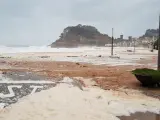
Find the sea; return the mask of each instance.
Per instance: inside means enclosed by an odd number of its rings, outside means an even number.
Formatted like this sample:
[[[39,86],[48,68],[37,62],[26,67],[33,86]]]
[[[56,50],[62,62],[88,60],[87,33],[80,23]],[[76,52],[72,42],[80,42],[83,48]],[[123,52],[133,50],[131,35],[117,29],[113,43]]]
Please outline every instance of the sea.
[[[3,53],[22,53],[37,52],[81,52],[87,50],[93,50],[96,48],[94,47],[88,47],[72,48],[50,48],[52,47],[45,45],[47,46],[33,46],[17,45],[7,45],[9,46],[0,45],[0,54]]]

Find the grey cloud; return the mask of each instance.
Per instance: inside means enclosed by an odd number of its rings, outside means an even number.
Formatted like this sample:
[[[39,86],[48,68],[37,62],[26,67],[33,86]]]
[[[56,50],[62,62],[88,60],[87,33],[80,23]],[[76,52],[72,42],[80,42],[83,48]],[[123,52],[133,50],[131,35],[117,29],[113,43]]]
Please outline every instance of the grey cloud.
[[[132,35],[134,36],[138,36],[144,33],[147,28],[157,28],[158,24],[158,14],[160,11],[160,1],[158,0],[98,0],[65,0],[67,1],[61,0],[0,0],[0,33],[1,31],[0,38],[0,44],[18,44],[41,45],[45,45],[50,43],[56,40],[59,36],[63,29],[69,25],[75,25],[80,23],[83,24],[88,24],[96,26],[101,32],[111,35],[111,28],[114,27],[115,29],[115,35],[118,36],[123,33],[126,36]]]
[[[0,3],[0,15],[4,17],[26,17],[24,16],[28,17],[30,16],[32,12],[32,8],[35,6],[35,2],[31,2],[31,0],[1,0]]]
[[[156,27],[157,24],[158,12],[160,12],[160,1],[158,0],[136,0],[132,1],[128,0],[123,0],[119,1],[115,0],[103,0],[99,1],[93,0],[92,1],[92,4],[90,4],[91,1],[87,2],[80,2],[76,4],[73,8],[74,9],[79,8],[77,11],[73,11],[72,14],[73,19],[84,21],[94,21],[97,26],[105,32],[109,33],[110,32],[112,27],[114,27],[117,32],[117,36],[122,33],[126,35],[132,35],[137,36],[141,34],[143,34],[144,30],[148,28]]]

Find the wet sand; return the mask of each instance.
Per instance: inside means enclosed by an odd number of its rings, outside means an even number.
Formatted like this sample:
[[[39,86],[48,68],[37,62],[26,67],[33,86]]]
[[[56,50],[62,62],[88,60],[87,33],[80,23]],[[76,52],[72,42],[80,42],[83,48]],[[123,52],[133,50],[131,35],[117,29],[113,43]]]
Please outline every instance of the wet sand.
[[[159,100],[154,98],[160,98],[160,89],[147,88],[143,88],[140,83],[136,80],[135,76],[131,74],[131,71],[136,68],[150,68],[149,64],[152,64],[152,60],[146,60],[146,65],[118,65],[114,66],[104,65],[95,65],[87,63],[77,62],[68,62],[48,60],[51,57],[44,55],[44,53],[39,53],[40,59],[31,60],[23,59],[24,60],[18,59],[18,60],[10,58],[0,58],[0,63],[2,76],[12,80],[6,83],[8,84],[2,82],[0,92],[7,95],[9,89],[8,86],[13,85],[18,88],[12,88],[13,92],[15,93],[13,97],[3,99],[2,98],[0,102],[7,102],[12,108],[8,107],[4,110],[10,111],[1,116],[0,117],[3,120],[9,120],[15,116],[19,116],[16,120],[30,120],[37,119],[42,120],[47,119],[47,120],[51,119],[56,118],[60,120],[67,119],[84,119],[88,120],[92,119],[99,120],[106,120],[107,118],[110,120],[118,120],[117,116],[122,116],[121,118],[122,120],[135,118],[135,116],[142,116],[138,113],[135,114],[137,115],[131,114],[137,112],[144,112],[148,111],[158,113],[160,109]],[[64,78],[71,79],[71,81],[63,82]],[[40,92],[33,95],[31,94],[34,88],[34,92]],[[53,84],[44,84],[44,82],[53,82]],[[137,63],[142,63],[143,59],[137,61]],[[69,58],[74,57],[71,53]],[[130,118],[123,117],[131,115]],[[55,98],[56,97],[57,103],[55,103]],[[24,96],[29,95],[28,98]],[[31,90],[31,86],[34,87]],[[56,106],[56,109],[52,108]],[[84,109],[81,112],[80,109]],[[93,108],[94,111],[90,110]],[[61,54],[62,56],[65,54]],[[39,82],[43,82],[43,84]],[[48,91],[41,91],[46,90]]]
[[[137,112],[133,114],[132,114],[129,116],[122,116],[120,118],[119,116],[120,120],[160,120],[160,115],[155,113],[145,112],[147,113]]]
[[[103,89],[108,90],[112,89],[113,90],[119,90],[119,88],[132,89],[139,90],[143,92],[145,94],[149,96],[155,97],[160,99],[160,92],[159,88],[146,88],[142,87],[140,83],[131,72],[133,70],[137,68],[147,68],[148,66],[141,65],[137,66],[115,66],[99,65],[95,65],[83,63],[64,62],[48,61],[12,61],[10,62],[6,63],[16,69],[2,69],[1,71],[8,71],[17,72],[15,71],[24,72],[22,71],[32,72],[36,74],[48,77],[48,78],[61,79],[64,77],[69,77],[74,78],[77,80],[76,78],[81,78],[79,77],[83,78],[80,81],[84,84],[85,82],[87,87],[89,83],[86,82],[89,82],[84,80],[89,79],[95,82],[95,84],[91,86],[97,86]],[[24,69],[19,69],[17,68],[22,68]],[[15,75],[11,76],[14,77]],[[38,79],[40,79],[39,76]]]

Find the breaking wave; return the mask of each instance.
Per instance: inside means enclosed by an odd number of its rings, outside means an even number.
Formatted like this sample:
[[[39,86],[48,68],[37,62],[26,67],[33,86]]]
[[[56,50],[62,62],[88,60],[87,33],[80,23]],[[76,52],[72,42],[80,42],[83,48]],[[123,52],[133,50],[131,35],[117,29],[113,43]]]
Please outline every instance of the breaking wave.
[[[79,52],[87,50],[96,49],[94,48],[89,47],[79,48],[52,48],[49,46],[4,46],[0,45],[0,53],[23,53],[27,52],[25,53],[32,52]]]

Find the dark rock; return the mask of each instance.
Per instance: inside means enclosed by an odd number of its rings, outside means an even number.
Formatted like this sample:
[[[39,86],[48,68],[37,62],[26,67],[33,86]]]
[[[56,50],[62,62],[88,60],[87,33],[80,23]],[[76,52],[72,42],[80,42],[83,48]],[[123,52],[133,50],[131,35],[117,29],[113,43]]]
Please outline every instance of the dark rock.
[[[98,55],[98,57],[102,57],[102,55]]]
[[[80,63],[76,63],[76,65],[80,65]]]
[[[88,67],[84,65],[83,65],[82,67]]]
[[[118,56],[110,56],[108,57],[113,58],[120,59],[120,57]]]
[[[150,50],[152,52],[155,50]]]
[[[4,58],[2,59],[7,58],[12,58],[10,57],[6,57],[0,56],[0,58]]]
[[[69,57],[79,57],[77,56],[66,56]]]
[[[7,74],[7,72],[5,71],[3,71],[2,74]]]
[[[127,52],[132,52],[132,50],[127,50]]]
[[[1,61],[0,63],[8,63],[5,61]]]
[[[38,56],[41,58],[49,58],[51,56]]]

